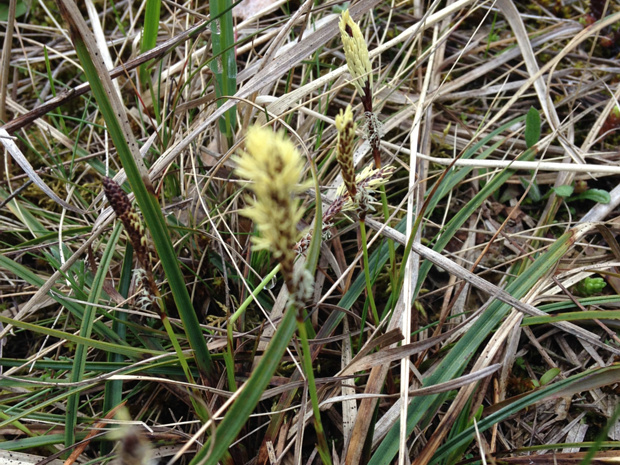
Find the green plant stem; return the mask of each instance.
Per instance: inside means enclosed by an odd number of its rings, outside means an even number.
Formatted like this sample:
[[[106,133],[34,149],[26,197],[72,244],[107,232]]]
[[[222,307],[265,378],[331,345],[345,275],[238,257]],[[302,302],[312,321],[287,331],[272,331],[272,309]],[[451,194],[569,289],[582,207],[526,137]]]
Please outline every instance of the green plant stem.
[[[277,367],[280,366],[282,356],[295,330],[297,309],[291,305],[286,311],[275,334],[257,366],[243,388],[242,396],[234,402],[217,428],[215,433],[199,451],[191,461],[191,465],[203,464],[208,465],[217,465],[222,456],[227,452],[229,446],[244,426],[248,417],[257,404]]]
[[[143,54],[156,46],[157,37],[159,28],[161,4],[161,0],[147,0],[144,15],[144,24],[142,34],[142,40],[140,46],[140,53]],[[150,92],[151,98],[153,105],[153,112],[158,126],[164,117],[161,113],[159,88],[156,93],[149,74],[149,67],[154,60],[148,62],[140,65],[138,75],[142,93]]]
[[[186,359],[170,322],[163,308],[164,303],[161,295],[157,295],[157,302],[162,310],[160,313],[161,320],[174,348],[184,373],[189,384],[194,385],[196,384]],[[209,417],[209,413],[198,399],[202,399],[202,394],[196,389],[192,389],[193,394],[190,399],[195,410],[199,418],[203,421],[207,421]]]
[[[211,24],[213,59],[210,65],[216,81],[215,89],[218,108],[226,101],[222,97],[235,95],[237,85],[237,66],[236,62],[234,32],[232,13],[232,0],[209,0],[211,16],[213,20]],[[226,135],[229,144],[233,144],[233,136],[236,125],[236,111],[234,106],[220,119],[220,126],[222,133]]]
[[[363,261],[365,278],[368,297],[373,315],[375,325],[379,325],[379,318],[373,295],[371,282],[370,275],[369,263],[368,259],[367,236],[366,232],[365,221],[360,219],[359,223],[360,225],[360,230],[362,247],[363,255]]]
[[[224,355],[225,362],[226,364],[229,387],[233,392],[237,390],[234,374],[234,362],[233,339],[233,329],[236,322],[258,295],[280,270],[281,266],[278,264],[259,284],[231,316],[227,324],[227,351]]]
[[[358,340],[357,349],[358,353],[361,349],[364,341],[362,336],[364,332],[365,326],[367,320],[368,308],[368,302],[369,304],[368,298],[364,303],[361,316],[360,325],[360,336]]]
[[[391,287],[393,290],[397,289],[397,280],[396,261],[395,248],[393,240],[387,239],[388,248],[389,252],[390,268],[390,274],[389,272]],[[387,197],[384,185],[380,185],[380,189],[382,208],[385,224],[388,224],[390,214],[388,204]],[[398,299],[393,299],[394,306]]]
[[[329,448],[322,425],[316,386],[313,370],[311,354],[306,328],[303,319],[298,316],[297,321],[297,327],[302,346],[302,362],[308,385],[314,416],[314,425],[317,436],[319,453],[324,464],[328,465],[332,464]]]
[[[125,249],[118,292],[125,298],[127,298],[131,282],[133,257],[133,247],[129,241]],[[118,405],[122,402],[122,396],[123,380],[114,380],[106,382],[104,392],[104,412],[108,412]],[[125,341],[126,337],[128,314],[123,311],[116,310],[114,313],[116,318],[113,322],[112,327],[113,331],[116,332],[121,340]],[[101,455],[105,455],[111,452],[113,448],[113,444],[109,441],[101,441],[100,450]],[[108,352],[108,362],[115,362],[120,363],[126,359],[120,354]]]

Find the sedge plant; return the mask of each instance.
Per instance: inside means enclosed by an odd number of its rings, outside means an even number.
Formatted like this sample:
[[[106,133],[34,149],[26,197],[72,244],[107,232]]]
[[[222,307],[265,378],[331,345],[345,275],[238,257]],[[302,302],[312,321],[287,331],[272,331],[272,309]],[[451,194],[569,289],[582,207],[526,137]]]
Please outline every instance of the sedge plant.
[[[338,192],[338,197],[342,197],[346,191],[348,201],[343,207],[354,209],[359,220],[360,232],[363,256],[364,271],[368,298],[375,324],[380,322],[372,290],[368,253],[365,219],[368,212],[372,208],[370,204],[371,198],[371,190],[378,186],[382,186],[393,171],[391,167],[374,170],[368,167],[356,177],[353,159],[354,143],[356,125],[353,119],[353,115],[350,105],[344,112],[340,111],[335,120],[338,135],[336,151],[336,158],[342,174],[343,184]],[[362,324],[366,319],[365,312],[362,316]]]
[[[365,117],[366,137],[370,144],[376,169],[381,169],[382,165],[380,153],[381,131],[381,125],[377,116],[373,110],[373,73],[366,41],[359,26],[351,17],[349,11],[345,10],[341,16],[339,27],[348,70],[352,78],[352,83],[360,95]],[[392,288],[396,288],[395,284],[396,270],[396,258],[394,245],[392,241],[388,239],[388,245],[390,257],[390,276]],[[381,186],[380,190],[383,216],[387,224],[390,216],[385,188]]]
[[[193,376],[173,328],[165,311],[164,302],[154,277],[153,271],[154,257],[150,250],[145,228],[139,216],[133,207],[127,195],[115,181],[109,178],[103,178],[103,185],[105,194],[117,217],[123,224],[132,245],[141,268],[137,269],[144,288],[138,304],[143,307],[151,307],[156,310],[163,325],[177,354],[186,377],[189,383],[195,384]],[[202,418],[207,418],[208,414],[200,402],[196,401],[194,397],[199,398],[200,392],[194,391],[195,396],[190,397],[195,408]]]
[[[279,267],[290,296],[285,314],[272,340],[250,378],[241,389],[243,395],[234,402],[217,428],[213,440],[208,441],[193,459],[192,464],[204,463],[215,465],[226,452],[229,445],[240,431],[249,415],[256,405],[276,369],[296,326],[302,343],[302,362],[307,379],[313,408],[315,429],[318,440],[318,450],[324,464],[332,464],[327,442],[321,422],[317,394],[304,319],[304,305],[312,294],[314,278],[306,267],[296,271],[294,265],[297,255],[296,244],[301,236],[296,226],[304,214],[297,196],[307,189],[308,184],[301,181],[304,165],[301,155],[292,142],[281,132],[275,133],[268,128],[252,127],[247,130],[245,150],[233,159],[237,164],[236,175],[249,181],[248,186],[255,196],[247,199],[247,205],[241,213],[252,220],[259,234],[252,238],[254,250],[268,250],[279,263]]]

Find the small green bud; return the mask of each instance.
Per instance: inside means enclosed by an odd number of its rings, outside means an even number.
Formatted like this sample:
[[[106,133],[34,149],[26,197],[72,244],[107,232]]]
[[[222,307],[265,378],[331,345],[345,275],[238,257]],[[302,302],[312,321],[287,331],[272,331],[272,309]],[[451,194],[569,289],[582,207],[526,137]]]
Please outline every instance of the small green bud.
[[[577,283],[573,290],[575,293],[581,296],[590,296],[594,295],[598,293],[606,286],[606,281],[602,278],[592,278],[588,277],[578,283]]]

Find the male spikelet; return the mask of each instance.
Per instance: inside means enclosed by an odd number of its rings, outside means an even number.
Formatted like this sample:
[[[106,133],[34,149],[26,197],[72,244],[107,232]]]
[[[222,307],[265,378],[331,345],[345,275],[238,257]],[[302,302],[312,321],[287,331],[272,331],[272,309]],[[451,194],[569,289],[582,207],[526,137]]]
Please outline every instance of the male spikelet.
[[[249,127],[246,137],[246,149],[233,159],[237,164],[236,175],[253,182],[248,186],[255,193],[255,198],[249,198],[247,207],[241,213],[253,220],[261,236],[253,238],[255,249],[269,249],[281,265],[281,269],[291,297],[299,305],[308,298],[312,288],[312,278],[303,274],[298,276],[294,275],[294,262],[296,255],[294,247],[300,235],[297,229],[297,225],[303,214],[299,200],[294,197],[308,188],[308,184],[300,183],[303,171],[303,162],[301,156],[291,141],[286,138],[283,132],[274,133],[271,129],[256,127]]]
[[[376,168],[381,168],[380,148],[381,132],[381,124],[377,116],[373,111],[372,83],[373,79],[372,69],[369,57],[368,48],[365,40],[358,25],[351,18],[347,9],[342,14],[339,26],[348,68],[350,73],[353,78],[353,83],[356,87],[361,95],[361,101],[363,106],[366,119],[366,136],[371,146]]]
[[[369,204],[373,200],[372,195],[380,186],[385,185],[396,169],[392,166],[386,166],[380,169],[375,169],[367,167],[355,176],[356,194],[353,199],[350,195],[347,186],[341,184],[337,190],[335,198],[331,205],[325,210],[322,220],[322,232],[324,240],[330,239],[330,230],[333,226],[333,220],[340,212],[352,210],[356,210],[358,215],[364,216],[367,211],[374,208]],[[295,250],[299,253],[304,252],[310,244],[312,233],[308,232],[296,243]]]
[[[359,27],[351,17],[347,9],[342,14],[339,24],[346,59],[349,72],[353,78],[352,82],[358,90],[362,96],[366,96],[372,87],[372,70],[367,45]]]
[[[335,117],[335,124],[338,132],[338,136],[336,152],[337,161],[340,167],[344,183],[351,198],[355,198],[356,192],[355,175],[353,155],[356,124],[353,120],[353,114],[350,106],[347,106],[345,111],[340,110],[339,114]]]

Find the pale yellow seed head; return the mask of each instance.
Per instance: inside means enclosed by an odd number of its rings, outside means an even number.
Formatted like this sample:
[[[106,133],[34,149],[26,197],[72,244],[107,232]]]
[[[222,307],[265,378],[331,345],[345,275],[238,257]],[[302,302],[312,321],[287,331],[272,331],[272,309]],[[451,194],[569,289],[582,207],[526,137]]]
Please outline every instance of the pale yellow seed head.
[[[272,251],[275,258],[292,262],[294,258],[294,246],[300,234],[296,228],[304,212],[299,208],[300,201],[293,197],[307,188],[307,184],[300,183],[303,172],[303,159],[294,145],[282,132],[274,133],[271,129],[256,127],[248,128],[246,139],[246,150],[239,156],[233,158],[237,165],[236,174],[252,182],[248,187],[254,191],[255,199],[248,199],[248,205],[241,213],[253,220],[261,236],[253,239],[255,249],[268,249]]]
[[[272,188],[271,184],[276,181],[280,189],[292,193],[303,192],[307,186],[300,184],[304,164],[301,156],[292,142],[281,132],[275,133],[270,129],[258,127],[250,127],[247,132],[246,139],[246,150],[241,157],[235,157],[238,165],[236,172],[239,176],[254,182],[251,188],[258,196],[267,192]]]
[[[353,83],[361,94],[365,95],[365,88],[368,83],[368,88],[372,88],[372,69],[369,57],[368,47],[359,27],[350,16],[349,11],[345,10],[342,14],[339,24],[346,59],[349,72],[353,79]]]
[[[348,105],[343,113],[342,108],[339,113],[335,119],[335,124],[338,131],[342,132],[349,122],[353,122],[353,127],[355,131],[356,124],[353,120],[353,114],[351,106]]]

